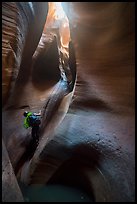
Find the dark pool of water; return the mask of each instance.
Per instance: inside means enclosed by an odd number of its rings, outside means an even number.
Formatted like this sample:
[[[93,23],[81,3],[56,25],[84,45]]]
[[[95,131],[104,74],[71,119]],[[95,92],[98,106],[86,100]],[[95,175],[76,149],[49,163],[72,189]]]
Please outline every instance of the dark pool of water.
[[[79,189],[72,187],[62,185],[58,184],[52,184],[44,186],[37,185],[33,186],[26,186],[22,184],[20,186],[22,190],[22,192],[24,196],[25,202],[93,202],[93,200],[84,192]]]

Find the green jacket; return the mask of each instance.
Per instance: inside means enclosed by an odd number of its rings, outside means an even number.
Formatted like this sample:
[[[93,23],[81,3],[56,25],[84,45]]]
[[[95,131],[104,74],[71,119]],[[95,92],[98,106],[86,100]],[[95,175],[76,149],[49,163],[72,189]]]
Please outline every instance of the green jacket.
[[[33,113],[32,112],[28,112],[27,117],[25,117],[24,122],[24,126],[26,129],[30,127],[29,118],[32,114],[33,116]]]

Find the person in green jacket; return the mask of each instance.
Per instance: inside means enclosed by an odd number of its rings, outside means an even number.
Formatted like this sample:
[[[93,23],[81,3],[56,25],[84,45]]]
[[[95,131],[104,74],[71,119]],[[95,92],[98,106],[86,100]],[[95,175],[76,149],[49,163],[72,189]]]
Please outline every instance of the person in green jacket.
[[[40,113],[36,113],[25,111],[23,115],[24,115],[25,119],[24,120],[24,126],[26,129],[30,127],[32,128],[32,137],[35,142],[38,143],[39,139],[39,126],[41,123],[40,117],[41,115],[41,110]]]

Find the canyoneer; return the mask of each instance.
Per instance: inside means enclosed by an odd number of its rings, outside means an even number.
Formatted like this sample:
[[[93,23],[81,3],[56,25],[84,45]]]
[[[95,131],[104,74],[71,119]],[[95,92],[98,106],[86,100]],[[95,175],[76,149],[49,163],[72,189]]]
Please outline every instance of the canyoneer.
[[[23,115],[24,115],[25,119],[24,120],[24,126],[26,129],[30,127],[32,128],[32,132],[31,132],[34,143],[35,141],[38,145],[39,139],[39,126],[41,123],[40,117],[41,115],[41,111],[38,113],[36,113],[25,111]]]

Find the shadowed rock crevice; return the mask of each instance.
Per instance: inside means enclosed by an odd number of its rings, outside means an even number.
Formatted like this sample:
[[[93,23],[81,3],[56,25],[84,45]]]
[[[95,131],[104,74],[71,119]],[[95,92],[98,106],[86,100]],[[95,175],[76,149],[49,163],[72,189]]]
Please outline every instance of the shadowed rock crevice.
[[[55,38],[51,45],[49,49],[45,52],[45,50],[35,59],[34,60],[32,72],[32,81],[35,87],[42,89],[47,85],[47,81],[50,80],[52,81],[53,79],[56,83],[60,78],[59,61],[58,49],[57,46],[57,42]]]

